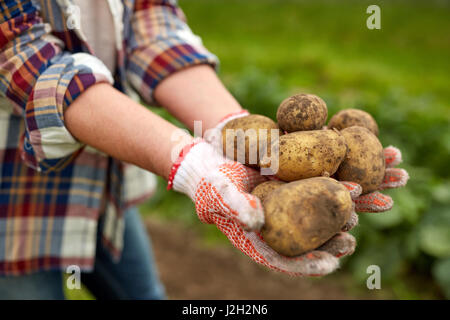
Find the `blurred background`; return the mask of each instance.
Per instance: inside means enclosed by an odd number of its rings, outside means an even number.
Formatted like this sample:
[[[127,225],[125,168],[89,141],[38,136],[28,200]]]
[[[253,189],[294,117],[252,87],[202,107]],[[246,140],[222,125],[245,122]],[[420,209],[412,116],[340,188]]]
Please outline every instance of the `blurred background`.
[[[222,80],[244,107],[255,113],[266,115],[274,119],[277,107],[282,100],[292,94],[302,92],[317,94],[327,102],[330,116],[343,108],[360,108],[372,114],[379,124],[381,141],[384,146],[393,145],[402,149],[404,162],[401,166],[408,170],[411,177],[407,187],[389,193],[395,201],[395,207],[388,213],[360,214],[360,225],[352,231],[358,242],[356,253],[343,260],[341,269],[331,275],[318,279],[297,279],[267,271],[239,253],[216,228],[199,222],[192,203],[187,197],[165,189],[165,183],[161,180],[155,196],[140,208],[154,243],[159,268],[170,298],[177,299],[265,299],[345,299],[349,298],[380,299],[423,299],[450,298],[450,3],[446,1],[353,1],[211,0],[181,0],[180,4],[193,31],[202,37],[205,46],[219,57],[221,64],[219,73]],[[366,7],[375,3],[381,7],[381,30],[368,30]],[[381,267],[381,290],[367,290],[367,268],[370,264]],[[162,109],[151,109],[173,121]]]

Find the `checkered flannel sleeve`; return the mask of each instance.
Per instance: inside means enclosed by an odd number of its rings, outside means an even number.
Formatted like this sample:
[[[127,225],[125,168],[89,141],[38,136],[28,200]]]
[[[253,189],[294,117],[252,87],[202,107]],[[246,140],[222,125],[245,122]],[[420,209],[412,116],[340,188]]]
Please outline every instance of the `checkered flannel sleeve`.
[[[174,0],[135,0],[134,11],[126,50],[127,58],[127,78],[134,88],[147,103],[156,104],[157,102],[153,100],[153,91],[162,80],[174,72],[186,67],[201,64],[208,64],[215,67],[219,64],[216,57],[205,49],[200,38],[193,34],[186,22],[185,16]]]
[[[28,165],[39,171],[46,172],[63,169],[78,154],[82,146],[69,132],[64,125],[64,110],[84,91],[93,84],[100,82],[113,82],[111,74],[101,61],[91,55],[84,53],[71,54],[64,50],[64,46],[61,41],[51,35],[51,27],[44,22],[39,13],[34,1],[16,0],[6,0],[0,2],[0,93],[8,98],[14,104],[16,113],[22,114],[25,122],[25,131],[21,145],[22,157]]]

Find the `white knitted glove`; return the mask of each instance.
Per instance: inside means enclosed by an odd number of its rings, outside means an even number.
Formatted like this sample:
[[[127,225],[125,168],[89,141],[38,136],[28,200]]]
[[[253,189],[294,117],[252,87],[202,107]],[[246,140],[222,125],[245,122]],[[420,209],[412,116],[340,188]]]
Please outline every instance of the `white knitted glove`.
[[[258,231],[264,223],[264,213],[259,199],[249,193],[254,186],[267,179],[254,170],[239,163],[225,158],[215,150],[212,146],[199,138],[182,150],[178,159],[173,166],[169,181],[169,189],[172,185],[174,189],[187,195],[194,201],[198,217],[205,223],[216,224],[220,231],[224,233],[233,245],[255,261],[271,269],[295,275],[320,276],[334,271],[338,266],[338,257],[350,254],[354,251],[355,241],[353,237],[345,232],[339,233],[318,249],[296,257],[285,257],[278,254],[265,243]]]
[[[174,165],[169,180],[169,188],[173,183],[173,189],[187,195],[195,202],[197,213],[201,221],[207,223],[214,223],[214,215],[218,214],[222,217],[231,217],[247,230],[259,230],[264,222],[264,216],[261,204],[258,198],[246,192],[266,179],[256,174],[249,175],[246,167],[236,162],[226,159],[221,155],[209,144],[203,140],[197,138],[194,142],[184,148]]]
[[[397,188],[405,186],[409,178],[408,172],[404,169],[394,167],[402,162],[402,156],[401,152],[398,148],[391,146],[384,148],[384,154],[386,169],[384,178],[382,183],[379,187],[377,191],[362,195],[354,199],[355,207],[356,212],[371,212],[373,213],[391,210],[394,204],[392,198],[388,195],[381,192],[380,191],[387,189]]]

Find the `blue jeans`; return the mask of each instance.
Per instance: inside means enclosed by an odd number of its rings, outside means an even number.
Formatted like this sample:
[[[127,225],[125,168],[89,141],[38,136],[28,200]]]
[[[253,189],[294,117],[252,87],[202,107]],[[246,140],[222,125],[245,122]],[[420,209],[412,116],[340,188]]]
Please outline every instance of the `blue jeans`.
[[[114,262],[106,248],[102,246],[100,239],[102,224],[100,219],[97,241],[95,264],[93,272],[81,273],[81,281],[97,299],[166,299],[164,288],[160,283],[149,238],[143,225],[137,209],[133,208],[125,211],[125,222],[124,245],[122,256],[118,263]],[[63,271],[43,271],[29,275],[0,277],[0,299],[64,299],[63,282]]]

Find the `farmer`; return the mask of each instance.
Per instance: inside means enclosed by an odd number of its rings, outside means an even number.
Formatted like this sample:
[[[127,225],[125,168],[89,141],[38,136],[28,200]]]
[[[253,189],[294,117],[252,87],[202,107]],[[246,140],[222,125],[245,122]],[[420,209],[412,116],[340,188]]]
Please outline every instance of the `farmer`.
[[[337,269],[339,257],[352,253],[355,246],[354,238],[346,232],[340,233],[320,249],[295,259],[280,256],[268,247],[255,232],[264,223],[260,201],[248,193],[253,186],[266,178],[236,162],[225,159],[215,146],[218,138],[213,129],[220,129],[228,120],[248,114],[224,87],[216,75],[217,59],[203,47],[201,40],[191,32],[174,0],[1,0],[0,5],[0,86],[2,95],[0,110],[0,299],[64,299],[62,276],[68,271],[81,271],[81,280],[97,298],[124,299],[162,299],[166,297],[155,267],[150,243],[135,206],[151,196],[155,183],[154,173],[168,179],[168,187],[186,194],[195,202],[197,214],[202,222],[215,224],[237,248],[257,262],[275,270],[295,275],[325,275]],[[201,121],[202,130],[210,132],[202,138],[193,138],[139,104],[138,97],[147,103],[161,105],[192,130],[195,120]],[[358,185],[349,183],[355,199],[356,209],[362,211],[383,211],[392,207],[392,200],[379,192],[357,198]],[[395,170],[388,174],[386,187],[395,187],[405,180]],[[386,152],[389,164],[399,163],[400,153],[390,147]],[[356,214],[345,228],[356,225]]]

